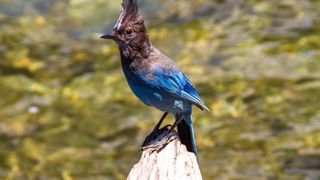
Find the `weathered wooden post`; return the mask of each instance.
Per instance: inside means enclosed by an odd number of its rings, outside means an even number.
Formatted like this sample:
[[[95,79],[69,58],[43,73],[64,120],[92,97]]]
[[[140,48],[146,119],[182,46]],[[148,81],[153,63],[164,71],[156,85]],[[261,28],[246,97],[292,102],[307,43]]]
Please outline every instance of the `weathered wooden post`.
[[[185,145],[181,144],[180,140],[175,131],[170,133],[168,143],[164,137],[167,132],[168,134],[168,129],[165,129],[153,139],[149,144],[149,148],[144,148],[140,159],[138,163],[134,165],[129,174],[126,180],[202,180],[202,178],[196,156],[192,152],[188,152]]]

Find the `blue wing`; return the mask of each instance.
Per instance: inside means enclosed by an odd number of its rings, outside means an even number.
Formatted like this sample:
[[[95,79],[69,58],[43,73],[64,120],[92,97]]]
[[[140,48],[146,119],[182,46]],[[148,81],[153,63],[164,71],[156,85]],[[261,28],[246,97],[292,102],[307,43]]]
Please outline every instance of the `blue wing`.
[[[200,109],[209,111],[209,109],[205,106],[204,102],[200,99],[200,97],[198,93],[192,85],[191,83],[186,76],[182,73],[178,71],[173,72],[157,71],[159,72],[154,72],[154,74],[153,85],[154,85],[158,87],[171,94],[177,98],[187,101],[199,107]]]

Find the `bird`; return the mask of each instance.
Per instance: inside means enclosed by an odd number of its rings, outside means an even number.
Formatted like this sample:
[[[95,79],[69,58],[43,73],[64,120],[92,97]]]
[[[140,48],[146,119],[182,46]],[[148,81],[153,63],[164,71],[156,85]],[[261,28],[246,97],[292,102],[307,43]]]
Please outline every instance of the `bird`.
[[[192,106],[194,105],[203,110],[210,111],[204,103],[186,75],[182,73],[175,63],[168,57],[159,50],[150,42],[146,27],[144,23],[144,19],[139,10],[137,0],[123,0],[121,13],[111,32],[103,34],[100,38],[112,40],[117,44],[119,49],[121,60],[122,69],[129,86],[135,95],[145,104],[156,108],[164,112],[162,117],[153,130],[152,134],[156,133],[164,119],[170,114],[175,115],[175,123],[170,127],[170,132],[177,127],[179,139],[186,147],[189,152],[193,152],[198,159],[198,155],[192,121]]]

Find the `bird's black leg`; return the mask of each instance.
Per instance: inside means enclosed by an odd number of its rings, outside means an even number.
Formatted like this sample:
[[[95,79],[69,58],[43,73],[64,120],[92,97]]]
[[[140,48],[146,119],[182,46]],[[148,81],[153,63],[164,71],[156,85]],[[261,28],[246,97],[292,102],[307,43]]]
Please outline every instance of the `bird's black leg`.
[[[176,119],[174,123],[170,129],[166,136],[170,136],[169,135],[179,123],[182,119],[182,115],[176,115]]]
[[[143,149],[151,148],[157,151],[163,148],[170,142],[171,138],[170,139],[170,134],[175,128],[183,118],[182,115],[176,115],[176,119],[173,125],[167,125],[162,128],[159,131],[159,127],[157,127],[161,122],[165,118],[166,114],[164,114],[163,118],[161,118],[160,122],[158,123],[154,129],[154,131],[149,135],[148,135],[143,144],[140,150],[145,150]],[[156,144],[152,144],[151,142],[160,134],[164,132],[166,132],[167,133],[163,136],[163,140]],[[170,129],[167,128],[170,127]],[[153,145],[150,145],[151,144]]]
[[[160,127],[162,123],[168,114],[168,112],[165,112],[157,124],[154,128],[152,132],[154,132],[158,130],[159,130]]]
[[[140,149],[140,150],[144,148],[142,147],[144,147],[150,144],[151,141],[155,138],[156,138],[159,132],[160,127],[165,118],[167,117],[168,113],[169,112],[165,112],[159,121],[153,129],[151,133],[146,137]],[[171,125],[167,125],[166,127],[170,126]]]
[[[174,124],[172,126],[170,125],[165,126],[166,128],[165,130],[167,131],[165,136],[164,139],[166,139],[159,144],[161,144],[158,149],[160,149],[166,146],[170,141],[170,134],[177,126],[181,121],[183,119],[182,115],[177,115],[175,116],[176,118]],[[168,126],[171,126],[171,128],[170,128],[168,132],[167,129]],[[161,131],[164,129],[159,130]]]

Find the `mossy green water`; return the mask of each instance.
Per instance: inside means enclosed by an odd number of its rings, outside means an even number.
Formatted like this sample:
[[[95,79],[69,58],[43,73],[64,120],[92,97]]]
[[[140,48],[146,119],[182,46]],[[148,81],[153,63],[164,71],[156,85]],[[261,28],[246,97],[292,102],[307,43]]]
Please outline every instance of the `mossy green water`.
[[[156,1],[145,0],[139,1],[153,44],[174,60],[189,77],[212,112],[203,112],[194,108],[194,123],[199,153],[199,160],[204,179],[289,179],[320,178],[320,72],[320,2],[316,0],[299,1],[295,0],[273,1],[245,0],[228,0],[211,1],[207,0],[187,1],[160,0]],[[0,6],[0,179],[124,179],[132,166],[140,156],[138,149],[146,136],[161,116],[161,112],[144,105],[136,99],[129,89],[122,73],[117,47],[114,43],[99,38],[100,33],[111,29],[120,12],[120,1],[96,0],[46,1],[2,0]],[[165,122],[173,123],[172,117]]]

